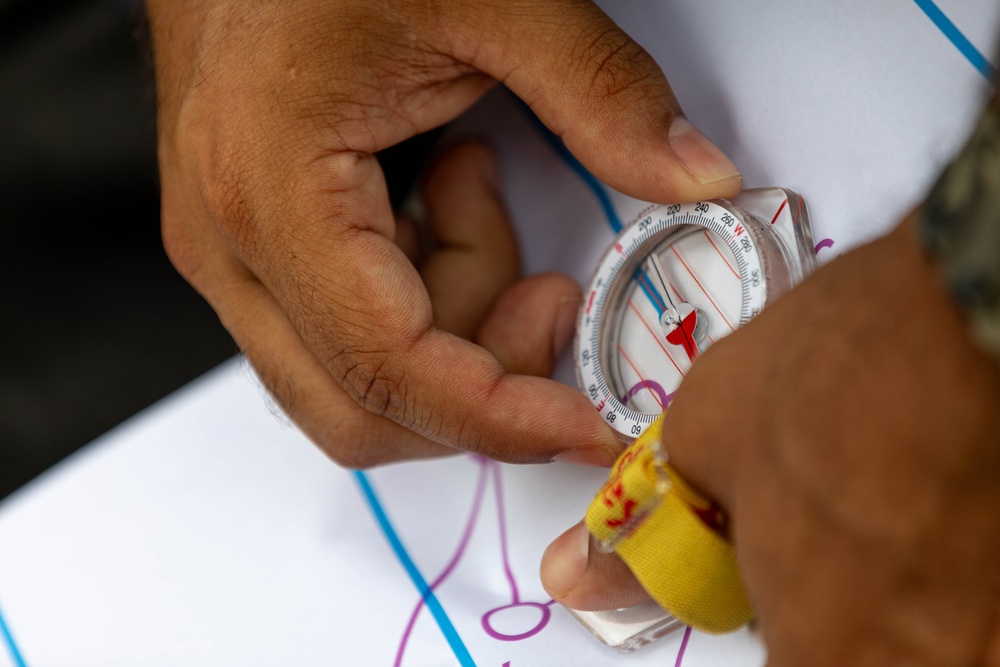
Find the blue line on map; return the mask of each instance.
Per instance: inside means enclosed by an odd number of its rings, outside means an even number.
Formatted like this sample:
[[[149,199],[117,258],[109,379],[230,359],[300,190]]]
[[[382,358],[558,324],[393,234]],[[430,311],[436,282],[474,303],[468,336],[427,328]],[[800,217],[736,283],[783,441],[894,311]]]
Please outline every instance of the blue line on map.
[[[977,49],[961,31],[944,13],[933,0],[914,0],[917,5],[938,28],[966,58],[988,81],[994,81],[996,76],[996,70],[986,57]]]
[[[605,186],[584,167],[567,148],[560,137],[556,135],[543,124],[529,107],[517,97],[512,95],[515,102],[519,104],[538,132],[550,147],[581,179],[592,192],[597,199],[602,208],[606,218],[613,231],[617,233],[622,230],[623,225],[614,208],[609,195]]]
[[[477,667],[469,652],[443,607],[413,561],[394,528],[366,474],[361,471],[354,471],[354,475],[371,510],[379,526],[395,554],[420,594],[457,659],[462,667]]]
[[[17,645],[3,615],[2,610],[0,610],[0,634],[14,663],[15,667],[26,667],[26,663]]]
[[[515,97],[514,99],[519,105],[542,137],[559,157],[582,179],[598,200],[603,210],[606,220],[615,234],[619,233],[623,229],[623,225],[614,208],[605,186],[584,167],[566,147],[562,140],[542,123],[527,105]],[[643,283],[642,278],[644,274],[641,269],[636,272],[634,278],[659,315],[663,315],[664,309],[661,304],[662,300],[655,298],[648,285]]]

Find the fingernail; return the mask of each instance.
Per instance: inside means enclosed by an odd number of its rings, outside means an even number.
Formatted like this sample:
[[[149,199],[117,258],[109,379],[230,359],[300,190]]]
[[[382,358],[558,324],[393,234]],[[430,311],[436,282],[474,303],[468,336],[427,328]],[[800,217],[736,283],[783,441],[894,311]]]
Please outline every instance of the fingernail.
[[[578,584],[583,577],[588,562],[590,534],[585,525],[581,523],[566,531],[552,542],[543,554],[540,569],[541,580],[547,592],[556,599],[564,597]]]
[[[668,132],[668,141],[674,154],[683,167],[698,181],[705,185],[739,177],[740,173],[737,167],[714,143],[683,116],[678,116],[673,121]]]
[[[559,304],[557,311],[553,333],[553,352],[555,357],[558,357],[569,343],[574,332],[579,304],[576,299],[568,299]]]
[[[564,463],[609,468],[614,464],[617,459],[617,455],[604,449],[596,447],[585,447],[566,450],[555,455],[552,460]]]

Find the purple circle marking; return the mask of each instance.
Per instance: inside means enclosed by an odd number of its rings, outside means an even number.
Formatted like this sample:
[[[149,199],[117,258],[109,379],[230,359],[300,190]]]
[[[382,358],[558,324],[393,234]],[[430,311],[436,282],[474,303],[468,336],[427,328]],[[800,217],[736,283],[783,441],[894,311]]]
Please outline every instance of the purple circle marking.
[[[666,408],[674,398],[676,391],[668,395],[662,386],[658,382],[651,380],[641,380],[628,391],[622,402],[624,406],[640,391],[647,389],[655,393],[661,405]]]
[[[815,245],[814,254],[818,254],[821,249],[828,248],[832,248],[834,245],[834,240],[830,238],[825,238]]]
[[[545,628],[551,617],[551,613],[549,605],[535,602],[516,602],[511,604],[499,607],[491,610],[484,615],[481,620],[482,626],[487,635],[493,638],[502,641],[520,641],[531,637],[537,634]],[[493,628],[490,622],[490,618],[495,614],[499,612],[518,607],[531,607],[537,609],[541,612],[541,619],[534,627],[525,632],[519,634],[511,635],[499,632]]]

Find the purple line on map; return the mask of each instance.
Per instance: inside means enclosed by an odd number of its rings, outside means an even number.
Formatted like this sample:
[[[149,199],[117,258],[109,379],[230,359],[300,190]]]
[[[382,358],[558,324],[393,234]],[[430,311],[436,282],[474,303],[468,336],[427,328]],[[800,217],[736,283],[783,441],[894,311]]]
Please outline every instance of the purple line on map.
[[[537,634],[547,626],[551,616],[550,606],[554,600],[544,604],[533,602],[520,602],[518,587],[510,565],[508,551],[508,542],[506,528],[506,516],[502,488],[501,468],[498,464],[492,462],[492,469],[501,547],[501,554],[505,576],[510,584],[512,600],[510,604],[489,610],[481,619],[481,624],[488,637],[502,641],[517,641],[529,638]],[[507,634],[494,629],[490,619],[497,613],[511,609],[525,609],[530,608],[538,610],[541,614],[539,621],[527,631],[515,634]]]
[[[544,603],[521,601],[518,586],[509,560],[508,540],[501,468],[497,462],[478,456],[469,456],[470,460],[474,461],[480,468],[470,512],[459,543],[449,562],[435,580],[429,584],[427,593],[435,591],[453,573],[467,550],[473,532],[478,523],[487,486],[492,478],[494,488],[502,563],[505,577],[509,584],[511,592],[511,602],[489,610],[481,618],[482,627],[489,637],[502,641],[517,641],[534,636],[546,627],[551,617],[551,607],[555,601],[551,600]],[[528,630],[513,635],[502,632],[493,627],[491,620],[498,613],[513,609],[534,609],[540,614],[539,620]],[[426,604],[426,594],[419,601],[411,614],[400,641],[393,667],[400,667],[411,635],[420,612]]]
[[[471,511],[458,546],[451,560],[442,572],[429,586],[429,590],[433,591],[444,582],[458,564],[466,549],[477,521],[486,487],[488,481],[487,474],[490,462],[480,458],[477,462],[480,466],[480,470]],[[426,603],[426,596],[422,596],[412,613],[406,626],[398,647],[393,667],[400,667],[408,641],[419,613]]]
[[[506,518],[502,487],[501,471],[499,465],[494,464],[490,466],[492,470],[495,497],[497,509],[502,560],[505,575],[510,585],[513,604],[520,603],[518,587],[510,566],[507,546],[508,542],[506,528]]]
[[[692,629],[689,625],[685,630],[683,638],[680,646],[675,664],[675,667],[682,667],[683,659],[692,633]]]

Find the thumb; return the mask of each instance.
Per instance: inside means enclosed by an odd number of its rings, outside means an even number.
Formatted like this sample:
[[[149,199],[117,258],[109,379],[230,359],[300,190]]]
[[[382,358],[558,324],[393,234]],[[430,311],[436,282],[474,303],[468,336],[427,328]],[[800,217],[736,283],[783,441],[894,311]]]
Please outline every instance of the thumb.
[[[474,41],[466,46],[470,64],[497,78],[527,103],[546,126],[562,138],[569,150],[599,179],[630,196],[653,201],[690,201],[737,194],[743,183],[737,168],[720,149],[685,118],[665,76],[653,58],[593,3],[576,0],[558,0],[542,3],[531,0],[497,3],[494,17],[462,31]]]
[[[548,594],[555,600],[568,608],[586,611],[594,611],[627,608],[650,600],[648,595],[622,560],[613,553],[604,553],[596,548],[585,524],[581,522],[569,529],[550,544],[543,555],[540,574],[542,583]]]

